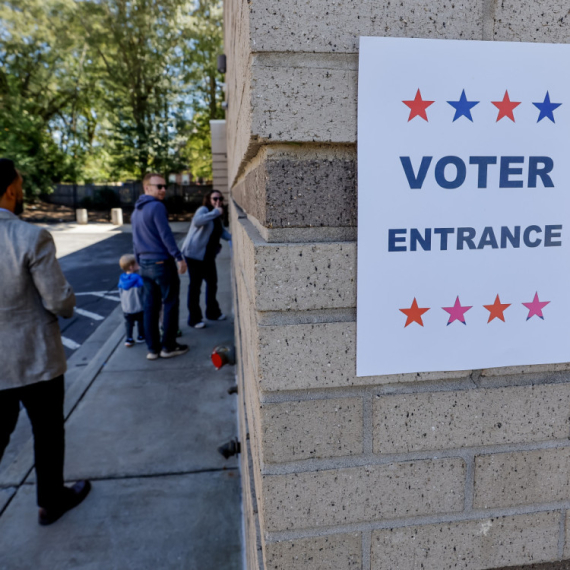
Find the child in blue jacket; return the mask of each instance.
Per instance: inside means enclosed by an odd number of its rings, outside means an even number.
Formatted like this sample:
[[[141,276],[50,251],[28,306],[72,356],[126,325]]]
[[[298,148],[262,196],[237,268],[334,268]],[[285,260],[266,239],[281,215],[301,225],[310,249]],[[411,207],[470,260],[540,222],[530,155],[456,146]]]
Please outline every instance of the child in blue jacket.
[[[121,256],[119,263],[121,268],[125,272],[120,276],[119,285],[119,292],[125,320],[126,334],[125,347],[132,347],[135,343],[133,336],[135,322],[137,323],[138,335],[136,342],[141,343],[145,342],[144,327],[143,281],[142,277],[137,273],[138,267],[135,256],[131,254]]]

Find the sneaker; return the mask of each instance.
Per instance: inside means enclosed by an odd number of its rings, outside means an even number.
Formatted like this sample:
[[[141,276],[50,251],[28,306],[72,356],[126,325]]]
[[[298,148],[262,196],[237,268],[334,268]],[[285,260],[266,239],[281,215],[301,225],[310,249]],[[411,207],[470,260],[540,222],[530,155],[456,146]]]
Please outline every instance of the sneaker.
[[[198,323],[194,325],[193,324],[193,328],[198,329],[202,329],[206,327],[205,321],[204,323],[203,321]]]
[[[155,360],[159,358],[159,354],[151,351],[147,353],[147,360]]]
[[[189,349],[187,345],[181,344],[176,344],[174,348],[168,351],[164,348],[159,355],[163,358],[169,358],[181,355],[186,353]]]
[[[227,319],[227,317],[226,315],[222,313],[220,316],[214,319],[208,318],[207,316],[207,320],[212,321],[223,321]]]
[[[125,347],[130,347],[134,346],[135,342],[133,339],[131,339],[127,338],[125,341]]]
[[[141,335],[139,335],[136,340],[136,343],[144,343],[145,341],[145,337]]]

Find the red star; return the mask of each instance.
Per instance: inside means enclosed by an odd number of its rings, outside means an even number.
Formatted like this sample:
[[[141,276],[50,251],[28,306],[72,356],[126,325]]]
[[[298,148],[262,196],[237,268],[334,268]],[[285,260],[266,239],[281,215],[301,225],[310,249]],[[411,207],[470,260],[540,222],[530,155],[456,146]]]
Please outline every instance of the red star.
[[[428,308],[419,308],[417,302],[415,297],[412,304],[409,309],[398,309],[407,316],[405,327],[406,327],[412,323],[415,322],[423,327],[422,315],[430,309]]]
[[[428,122],[426,111],[427,107],[428,107],[434,103],[434,101],[424,101],[421,96],[420,89],[418,89],[414,100],[403,101],[404,104],[410,108],[410,114],[408,120],[409,123],[414,117],[419,116]]]
[[[502,101],[493,101],[492,104],[496,106],[499,110],[498,116],[496,122],[500,120],[505,116],[509,118],[514,122],[515,122],[513,111],[521,102],[511,102],[508,93],[506,89],[504,97]]]
[[[506,309],[511,305],[509,304],[501,304],[500,299],[498,294],[493,305],[483,305],[490,313],[488,323],[492,321],[493,319],[498,318],[504,322],[505,322],[504,314],[503,314]]]

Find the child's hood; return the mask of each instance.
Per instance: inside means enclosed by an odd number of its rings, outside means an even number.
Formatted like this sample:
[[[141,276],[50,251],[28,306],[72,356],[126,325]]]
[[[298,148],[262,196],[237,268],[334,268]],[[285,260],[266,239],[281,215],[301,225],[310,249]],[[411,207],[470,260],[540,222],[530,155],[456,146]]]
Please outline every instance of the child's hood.
[[[132,273],[128,274],[124,273],[120,275],[119,285],[119,289],[128,290],[134,287],[143,287],[143,282],[142,277],[137,273]]]

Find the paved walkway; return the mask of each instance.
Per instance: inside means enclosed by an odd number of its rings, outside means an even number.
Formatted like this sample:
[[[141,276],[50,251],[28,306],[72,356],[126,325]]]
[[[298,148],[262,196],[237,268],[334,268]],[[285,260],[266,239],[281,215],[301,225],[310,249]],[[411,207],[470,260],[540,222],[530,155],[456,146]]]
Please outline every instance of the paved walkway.
[[[215,448],[236,435],[236,396],[226,392],[235,382],[233,368],[228,366],[216,372],[209,358],[212,348],[221,342],[233,342],[233,321],[211,323],[202,332],[183,326],[182,341],[190,345],[189,354],[168,360],[147,361],[145,345],[124,348],[121,315],[117,310],[97,332],[107,337],[100,350],[85,363],[72,361],[66,380],[66,440],[66,481],[91,478],[94,488],[84,503],[50,527],[39,527],[37,521],[31,440],[19,447],[17,454],[7,454],[0,469],[0,570],[7,570],[151,570],[238,570],[242,568],[240,482],[236,458],[225,461]],[[219,299],[224,312],[231,316],[231,298],[228,248],[225,244],[218,262],[220,273]],[[182,306],[186,295],[188,276],[182,278]],[[187,312],[182,309],[181,324],[185,323]]]

